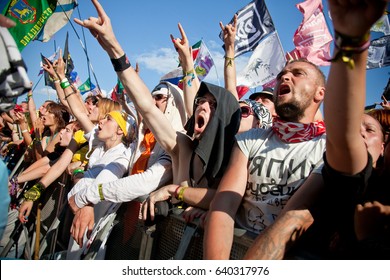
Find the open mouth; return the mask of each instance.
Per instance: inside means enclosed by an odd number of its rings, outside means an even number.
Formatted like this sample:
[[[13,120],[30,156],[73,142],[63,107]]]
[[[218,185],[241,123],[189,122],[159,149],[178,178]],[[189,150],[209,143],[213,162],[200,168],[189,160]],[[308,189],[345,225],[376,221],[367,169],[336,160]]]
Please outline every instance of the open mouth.
[[[290,87],[287,85],[281,85],[279,89],[279,96],[282,95],[284,95],[290,93],[291,91]]]
[[[196,124],[197,124],[198,129],[202,129],[205,124],[205,120],[203,116],[198,116]]]

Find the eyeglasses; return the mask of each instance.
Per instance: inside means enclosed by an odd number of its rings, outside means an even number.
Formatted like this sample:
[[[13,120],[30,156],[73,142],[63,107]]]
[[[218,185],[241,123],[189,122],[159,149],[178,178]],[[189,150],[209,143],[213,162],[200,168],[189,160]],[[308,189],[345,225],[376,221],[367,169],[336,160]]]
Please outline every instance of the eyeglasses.
[[[244,106],[240,107],[241,111],[241,115],[243,118],[247,118],[251,115],[253,115],[253,111],[250,106]]]
[[[166,101],[167,97],[168,96],[161,94],[157,94],[152,97],[157,101],[161,101],[159,100],[165,99]]]
[[[208,99],[205,97],[198,97],[196,98],[195,99],[195,104],[197,105],[201,105],[205,103],[206,102],[208,102],[210,107],[210,108],[214,108],[215,110],[217,102],[213,100],[209,99]]]

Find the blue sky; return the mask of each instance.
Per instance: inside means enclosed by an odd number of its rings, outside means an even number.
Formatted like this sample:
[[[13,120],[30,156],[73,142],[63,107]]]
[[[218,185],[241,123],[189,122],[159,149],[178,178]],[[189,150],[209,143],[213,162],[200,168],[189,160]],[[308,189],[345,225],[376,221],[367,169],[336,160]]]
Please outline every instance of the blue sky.
[[[220,31],[219,22],[228,23],[236,12],[251,1],[244,0],[200,0],[190,3],[175,0],[167,1],[122,1],[100,0],[110,18],[116,35],[119,41],[134,66],[137,61],[141,70],[140,75],[150,90],[156,85],[162,76],[177,66],[177,55],[172,45],[169,35],[180,36],[177,24],[182,23],[191,45],[203,38],[212,55],[216,65],[205,80],[212,83],[223,85],[223,55],[222,42],[218,36]],[[88,72],[86,56],[70,22],[47,43],[36,41],[32,42],[22,51],[22,55],[27,65],[30,79],[37,85],[34,94],[34,99],[39,107],[46,99],[57,99],[54,91],[44,86],[43,79],[38,83],[40,53],[49,56],[54,53],[55,45],[64,48],[66,32],[69,32],[69,48],[77,72],[83,82],[88,78]],[[302,20],[302,15],[294,5],[303,1],[280,0],[276,1],[266,0],[266,4],[278,33],[285,52],[294,49],[293,40],[293,35]],[[88,31],[85,29],[86,46],[92,67],[100,86],[104,91],[108,92],[115,86],[117,78],[108,57]],[[389,77],[390,68],[386,67],[367,71],[367,105],[380,102],[380,98]],[[97,15],[91,1],[83,0],[79,2],[79,11],[82,19]],[[236,58],[237,72],[244,68],[249,58],[249,53]],[[77,32],[84,43],[82,28],[72,21]],[[332,31],[331,21],[327,15],[327,2],[323,1],[329,29]],[[325,74],[328,74],[329,67],[321,67]],[[76,9],[71,18],[80,17]],[[90,74],[94,85],[96,83],[91,70]],[[372,34],[376,37],[380,34]]]

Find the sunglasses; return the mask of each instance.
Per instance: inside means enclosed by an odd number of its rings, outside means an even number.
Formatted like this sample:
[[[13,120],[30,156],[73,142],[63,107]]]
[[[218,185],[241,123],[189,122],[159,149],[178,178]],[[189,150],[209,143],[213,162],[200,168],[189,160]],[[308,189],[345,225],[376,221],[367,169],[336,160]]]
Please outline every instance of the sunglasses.
[[[208,102],[210,107],[210,108],[214,108],[215,110],[216,106],[216,101],[209,99],[208,99],[204,97],[198,97],[196,98],[195,99],[195,104],[197,105],[201,105],[205,103],[206,102]]]
[[[243,118],[247,118],[251,115],[253,115],[253,111],[250,106],[244,106],[240,107],[241,111],[241,115]]]
[[[157,94],[152,97],[157,101],[159,101],[165,99],[166,101],[167,97],[168,96],[161,94]]]

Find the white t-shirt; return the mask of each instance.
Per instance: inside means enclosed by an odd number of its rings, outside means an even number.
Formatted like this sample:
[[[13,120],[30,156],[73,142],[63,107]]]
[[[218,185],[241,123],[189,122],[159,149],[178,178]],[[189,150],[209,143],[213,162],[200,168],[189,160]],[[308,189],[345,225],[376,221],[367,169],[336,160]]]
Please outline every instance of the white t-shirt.
[[[248,159],[248,177],[246,189],[243,199],[236,216],[236,223],[240,226],[252,232],[258,233],[274,222],[276,218],[294,192],[302,185],[305,180],[314,169],[320,170],[323,163],[323,154],[325,150],[325,134],[309,141],[297,143],[287,143],[283,141],[270,129],[252,129],[247,132],[239,134],[236,137],[238,146]]]

